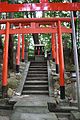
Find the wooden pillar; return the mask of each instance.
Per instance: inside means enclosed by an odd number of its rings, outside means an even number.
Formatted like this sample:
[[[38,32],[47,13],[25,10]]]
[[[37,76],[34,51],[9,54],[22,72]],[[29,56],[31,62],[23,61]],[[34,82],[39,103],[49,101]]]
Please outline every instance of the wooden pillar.
[[[56,48],[56,53],[55,51],[56,54],[55,58],[56,64],[56,72],[58,75],[59,71],[59,58],[58,47],[59,49],[58,44],[58,38],[56,33],[56,39],[55,37],[56,43],[55,47],[56,46],[55,50]]]
[[[62,22],[58,21],[58,37],[59,51],[59,61],[60,75],[60,95],[61,99],[65,99],[65,92],[64,79],[64,61],[63,54],[63,50],[62,37],[61,27],[61,23]]]
[[[22,62],[24,62],[24,58],[25,50],[25,43],[24,38],[24,34],[22,34]]]
[[[21,36],[22,35],[18,34],[18,43],[17,48],[16,61],[16,73],[19,73],[20,59],[20,40]],[[21,27],[21,24],[19,22],[19,27]]]
[[[3,97],[7,97],[7,87],[8,83],[7,79],[8,71],[8,54],[9,40],[9,31],[10,25],[8,21],[6,24],[6,31],[5,35],[4,48],[3,59],[3,63],[2,76],[2,93]]]

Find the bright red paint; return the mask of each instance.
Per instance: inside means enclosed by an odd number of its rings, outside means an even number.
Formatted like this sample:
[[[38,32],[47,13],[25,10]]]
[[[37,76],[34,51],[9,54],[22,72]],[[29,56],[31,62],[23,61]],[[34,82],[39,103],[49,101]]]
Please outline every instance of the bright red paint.
[[[24,35],[23,33],[22,36],[22,60],[24,60],[24,58],[25,46]]]
[[[18,43],[17,47],[16,60],[16,65],[20,65],[20,42],[21,36],[22,35],[18,34]],[[21,28],[21,22],[19,25],[19,28]]]
[[[41,25],[46,24],[53,24],[53,22],[61,21],[62,22],[71,22],[71,18],[67,17],[58,18],[54,17],[55,18],[23,18],[25,19],[21,18],[8,19],[4,19],[0,20],[0,24],[5,24],[6,22],[13,23],[15,26],[16,22],[18,26],[19,24],[20,23],[29,24],[33,22],[41,24]],[[76,20],[76,18],[73,19]]]
[[[3,65],[2,74],[2,86],[7,86],[8,82],[7,82],[8,68],[8,51],[9,37],[9,31],[10,25],[8,21],[6,24],[5,38],[4,47],[3,61]]]
[[[40,0],[40,3],[48,3],[48,0]]]
[[[56,43],[56,56],[55,54],[56,60],[56,64],[59,65],[59,54],[58,45],[58,41],[57,34],[55,39]]]
[[[59,49],[58,47],[59,53],[59,59],[60,73],[60,86],[64,86],[64,58],[63,55],[64,57],[63,53],[63,49],[62,36],[61,26],[61,22],[59,20],[58,22],[58,43]]]
[[[80,3],[79,2],[71,3],[47,3],[49,2],[45,3],[44,4],[43,0],[40,1],[43,3],[30,3],[26,4],[28,3],[24,4],[8,4],[7,2],[3,2],[3,4],[1,1],[0,6],[0,12],[15,12],[30,11],[80,11]]]

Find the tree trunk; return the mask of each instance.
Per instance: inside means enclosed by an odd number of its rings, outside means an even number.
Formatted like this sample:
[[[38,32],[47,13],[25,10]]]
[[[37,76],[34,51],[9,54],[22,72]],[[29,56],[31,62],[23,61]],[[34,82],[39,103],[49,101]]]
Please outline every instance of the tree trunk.
[[[39,44],[39,40],[38,35],[37,33],[33,34],[32,34],[34,42],[34,44]]]

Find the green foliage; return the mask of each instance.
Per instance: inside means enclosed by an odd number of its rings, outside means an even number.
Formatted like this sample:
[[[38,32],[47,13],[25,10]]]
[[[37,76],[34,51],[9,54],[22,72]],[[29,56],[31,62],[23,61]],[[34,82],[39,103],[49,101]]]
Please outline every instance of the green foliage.
[[[62,38],[63,40],[63,47],[64,45],[66,49],[67,46],[67,48],[72,49],[72,45],[71,36],[70,34],[63,34]]]
[[[77,37],[77,46],[79,50],[80,48],[80,19],[79,15],[80,17],[79,13],[80,15],[80,11],[78,14],[78,18],[76,20],[76,25]]]
[[[24,16],[24,12],[15,12],[14,14],[14,18],[20,18]]]
[[[46,52],[47,51],[49,51],[51,47],[51,34],[41,34],[39,35],[40,43],[43,44],[44,44]]]
[[[14,48],[16,48],[18,39],[17,35],[15,35],[13,36],[14,42]]]
[[[77,41],[77,46],[79,50],[80,48],[80,41]]]

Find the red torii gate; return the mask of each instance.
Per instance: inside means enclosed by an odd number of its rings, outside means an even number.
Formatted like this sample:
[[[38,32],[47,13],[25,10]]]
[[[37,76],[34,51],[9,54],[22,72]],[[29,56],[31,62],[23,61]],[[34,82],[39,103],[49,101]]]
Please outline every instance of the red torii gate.
[[[22,51],[22,61],[24,61],[24,34],[35,33],[52,33],[52,51],[53,59],[54,61],[56,57],[56,62],[57,70],[59,65],[60,65],[60,87],[62,92],[61,93],[61,98],[64,98],[65,96],[64,78],[64,65],[63,52],[62,37],[62,33],[72,33],[72,29],[70,28],[68,28],[61,26],[61,22],[69,22],[72,20],[69,18],[29,18],[21,19],[23,18],[18,18],[16,19],[6,19],[0,20],[0,24],[6,24],[6,29],[4,30],[0,30],[0,34],[4,34],[6,35],[5,40],[4,51],[3,68],[2,84],[3,88],[6,88],[7,84],[7,72],[8,58],[7,60],[8,56],[8,46],[9,34],[18,34],[18,43],[16,59],[16,70],[17,74],[19,72],[20,58],[20,35],[21,33],[23,37],[22,38],[22,47],[23,45],[22,49],[23,53]],[[54,36],[57,32],[58,36],[58,43],[57,43],[59,46],[59,50],[58,50],[58,46],[57,48],[54,43],[55,43],[55,39]],[[15,29],[10,28],[11,23],[12,24],[17,25],[19,25],[19,28],[13,28]],[[40,27],[40,25],[47,25],[48,23],[49,27],[45,28],[47,27]],[[25,28],[22,26],[25,25],[23,26],[27,25],[31,27]],[[58,51],[59,51],[59,62],[57,61],[58,57]],[[57,53],[55,58],[55,46],[56,48],[56,53]],[[56,23],[57,27],[55,25],[54,27],[54,22]],[[75,19],[76,21],[76,18]]]
[[[3,65],[2,80],[3,96],[7,93],[7,77],[8,59],[8,50],[9,34],[19,34],[18,37],[18,44],[17,55],[16,64],[17,68],[17,72],[19,72],[20,53],[20,34],[23,34],[23,38],[22,36],[23,42],[22,41],[23,47],[24,45],[24,34],[33,33],[52,33],[53,37],[52,38],[52,44],[55,41],[54,36],[54,34],[58,33],[58,47],[56,47],[56,54],[57,52],[56,59],[56,64],[58,64],[58,50],[59,52],[59,56],[60,74],[60,86],[61,98],[64,99],[65,97],[65,93],[64,76],[64,63],[63,52],[62,37],[62,33],[64,32],[68,33],[72,33],[72,29],[70,28],[67,29],[67,28],[61,26],[61,22],[69,22],[72,20],[69,18],[35,18],[27,19],[29,18],[23,19],[24,18],[20,18],[16,19],[12,19],[0,20],[0,24],[6,24],[6,29],[4,30],[0,30],[0,34],[5,34],[4,54]],[[8,4],[7,2],[1,3],[0,4],[0,12],[14,12],[31,11],[49,11],[47,10],[54,11],[52,10],[59,11],[65,10],[63,11],[80,11],[80,3],[48,3],[48,0],[40,0],[40,3],[20,4]],[[10,26],[12,24],[20,26],[16,29],[11,29]],[[53,54],[53,58],[55,61],[55,46],[53,45],[52,54]],[[48,24],[51,26],[47,28],[43,28],[39,26],[44,24]],[[24,61],[24,47],[23,48],[22,46],[23,52],[22,56],[22,61]],[[21,27],[27,25],[31,26],[28,28]],[[56,21],[56,27],[52,27]]]

